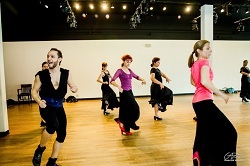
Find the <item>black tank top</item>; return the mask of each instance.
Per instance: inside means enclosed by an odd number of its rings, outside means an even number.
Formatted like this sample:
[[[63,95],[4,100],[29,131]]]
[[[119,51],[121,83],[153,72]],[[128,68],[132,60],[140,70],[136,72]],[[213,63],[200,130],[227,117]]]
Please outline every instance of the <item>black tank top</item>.
[[[103,81],[104,82],[108,82],[109,84],[109,79],[110,75],[108,71],[108,73],[104,72],[104,76],[102,77]]]
[[[58,88],[59,89],[55,89],[51,81],[51,79],[50,75],[49,70],[47,70],[39,71],[38,74],[40,78],[41,84],[42,82],[41,88],[39,92],[40,97],[48,102],[50,102],[46,100],[50,100],[54,101],[54,100],[58,102],[62,102],[67,92],[67,84],[69,72],[70,71],[62,68],[60,68],[61,75],[60,78],[60,82]]]

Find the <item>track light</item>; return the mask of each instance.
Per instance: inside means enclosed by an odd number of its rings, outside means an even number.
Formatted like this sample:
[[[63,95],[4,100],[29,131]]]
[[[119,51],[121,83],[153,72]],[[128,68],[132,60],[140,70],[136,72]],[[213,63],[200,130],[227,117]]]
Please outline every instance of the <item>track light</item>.
[[[249,13],[249,9],[247,7],[245,10],[245,14],[248,14]]]
[[[240,20],[238,25],[236,29],[239,33],[240,32],[244,31],[244,26],[242,21]]]
[[[68,0],[61,0],[60,2],[60,6],[62,11],[67,14],[67,24],[68,22],[71,28],[75,28],[77,27],[77,23],[76,18],[69,4]]]
[[[213,18],[215,25],[217,22],[218,18],[218,14],[214,11],[213,12]]]
[[[136,29],[137,25],[136,21],[134,17],[131,17],[130,19],[129,26],[130,24],[130,29]]]
[[[198,28],[197,19],[193,19],[192,22],[192,30],[194,31],[198,31],[199,29]]]

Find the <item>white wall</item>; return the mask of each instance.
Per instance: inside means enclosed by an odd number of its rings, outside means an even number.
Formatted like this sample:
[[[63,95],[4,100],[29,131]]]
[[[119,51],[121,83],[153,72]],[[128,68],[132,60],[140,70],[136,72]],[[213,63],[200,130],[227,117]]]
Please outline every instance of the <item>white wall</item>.
[[[107,62],[109,71],[114,74],[121,64],[121,56],[125,54],[130,54],[133,58],[133,62],[130,68],[138,75],[146,79],[148,85],[142,86],[138,80],[133,80],[133,91],[136,96],[145,95],[150,95],[150,85],[151,83],[149,77],[150,66],[152,58],[156,56],[161,58],[161,65],[159,68],[171,78],[170,84],[166,84],[175,94],[190,93],[194,93],[194,88],[190,85],[189,80],[190,71],[187,65],[187,60],[189,55],[192,51],[193,45],[196,41],[186,40],[100,40],[83,40],[79,41],[56,41],[34,42],[4,42],[4,56],[6,83],[7,99],[12,99],[17,100],[17,88],[23,83],[33,83],[35,74],[41,69],[41,63],[46,60],[46,56],[51,47],[55,47],[61,50],[64,55],[61,67],[71,70],[74,80],[79,87],[79,91],[75,96],[78,98],[97,98],[101,97],[100,83],[95,82],[100,73],[101,65],[103,61]],[[246,41],[214,41],[213,46],[213,55],[212,59],[213,69],[215,73],[215,79],[214,81],[218,88],[229,87],[233,87],[238,90],[240,87],[240,77],[239,70],[242,65],[242,60],[249,58],[250,47],[250,42]],[[148,43],[152,47],[145,47]],[[70,92],[66,96],[73,95]],[[119,91],[114,88],[117,93]]]

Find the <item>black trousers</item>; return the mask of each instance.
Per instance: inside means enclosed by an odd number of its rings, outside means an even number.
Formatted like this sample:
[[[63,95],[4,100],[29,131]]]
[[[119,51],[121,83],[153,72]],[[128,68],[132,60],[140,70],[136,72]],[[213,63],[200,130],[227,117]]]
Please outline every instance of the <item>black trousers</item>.
[[[197,118],[196,134],[194,142],[193,153],[198,151],[200,156],[201,166],[236,166],[236,161],[237,159],[233,157],[229,157],[230,154],[236,154],[237,134],[236,130],[232,124],[228,119],[219,109],[213,102],[212,100],[204,100],[204,101],[193,103],[193,107],[196,114]]]
[[[135,99],[134,94],[133,96],[132,90],[126,91],[124,89],[122,93],[120,93],[120,102],[119,117],[120,121],[124,124],[125,131],[130,131],[130,129],[134,124],[135,126],[135,122],[139,119],[140,115],[140,109],[138,104]]]

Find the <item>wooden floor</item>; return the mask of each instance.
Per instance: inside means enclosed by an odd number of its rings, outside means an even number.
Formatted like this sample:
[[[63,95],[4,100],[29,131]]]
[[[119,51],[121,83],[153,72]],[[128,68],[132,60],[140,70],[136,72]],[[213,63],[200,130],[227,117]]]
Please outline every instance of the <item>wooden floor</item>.
[[[76,103],[64,103],[68,119],[67,137],[58,158],[58,164],[65,166],[149,166],[157,165],[158,166],[192,166],[192,148],[195,132],[196,122],[192,120],[194,113],[191,104],[192,95],[186,95],[182,96],[174,96],[174,106],[168,106],[168,110],[160,115],[164,121],[153,121],[153,110],[148,103],[149,97],[137,98],[141,111],[141,116],[137,123],[140,127],[140,131],[133,131],[133,136],[127,136],[121,135],[118,126],[113,119],[117,117],[118,113],[117,109],[113,110],[109,116],[104,116],[100,110],[101,104],[101,100],[81,100]],[[42,129],[40,126],[40,117],[37,104],[33,103],[31,104],[23,104],[8,108],[10,134],[4,138],[0,138],[0,166],[30,166],[33,153],[39,142]],[[233,123],[238,133],[237,156],[237,162],[238,166],[248,166],[250,162],[250,103],[242,103],[237,93],[231,96],[228,104],[226,104],[219,98],[215,96],[215,103]],[[53,141],[55,137],[48,144],[42,159],[42,165],[46,165],[45,164],[50,155]]]

